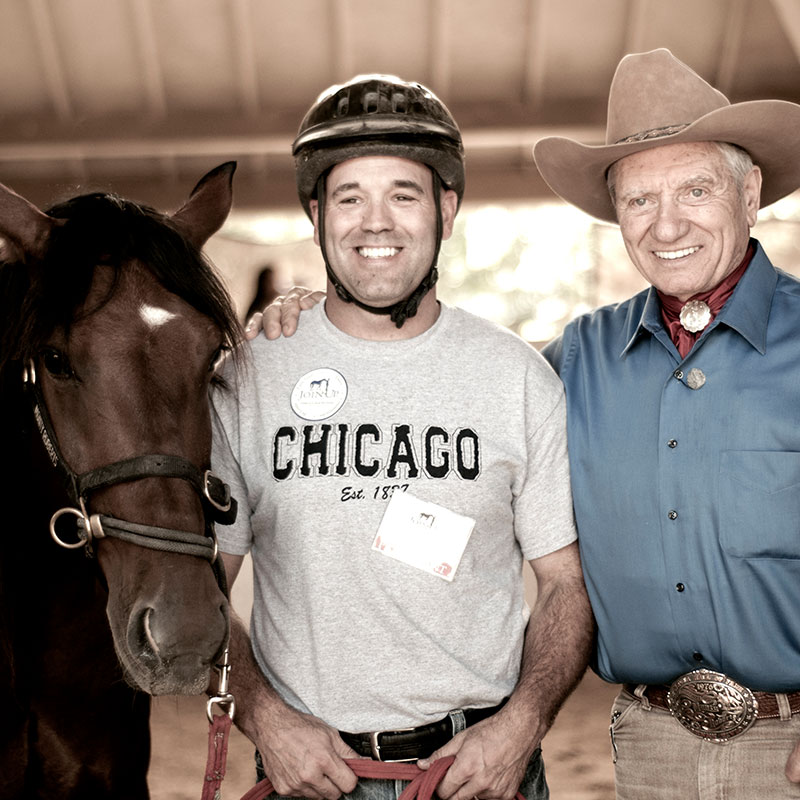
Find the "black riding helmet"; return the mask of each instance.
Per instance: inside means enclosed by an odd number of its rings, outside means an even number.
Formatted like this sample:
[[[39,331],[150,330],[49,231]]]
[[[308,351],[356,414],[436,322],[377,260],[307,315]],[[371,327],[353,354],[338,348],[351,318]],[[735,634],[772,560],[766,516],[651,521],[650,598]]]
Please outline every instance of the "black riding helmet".
[[[310,218],[310,201],[315,198],[319,202],[318,223],[321,249],[328,275],[340,298],[375,314],[389,314],[398,327],[416,313],[420,301],[439,278],[436,267],[442,236],[442,217],[439,202],[439,186],[456,191],[459,206],[463,197],[465,180],[463,147],[459,129],[447,108],[430,90],[420,84],[406,82],[394,76],[373,74],[357,76],[345,84],[332,86],[319,96],[302,121],[292,149],[295,158],[297,187],[301,203]],[[383,155],[405,158],[425,164],[432,170],[434,181],[434,198],[437,210],[437,239],[432,264],[425,278],[406,300],[387,307],[370,306],[360,302],[343,286],[330,267],[324,244],[324,192],[327,173],[337,164],[349,159],[368,155]]]

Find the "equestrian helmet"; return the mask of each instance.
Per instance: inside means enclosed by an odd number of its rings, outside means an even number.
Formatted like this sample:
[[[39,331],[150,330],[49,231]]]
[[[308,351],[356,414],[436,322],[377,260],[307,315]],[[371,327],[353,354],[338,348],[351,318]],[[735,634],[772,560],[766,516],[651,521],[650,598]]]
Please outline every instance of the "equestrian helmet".
[[[310,200],[315,197],[318,180],[333,166],[349,159],[369,155],[385,155],[405,158],[426,164],[437,173],[443,185],[456,192],[460,205],[465,185],[464,152],[460,131],[450,112],[434,93],[419,83],[404,81],[394,75],[368,74],[355,77],[345,84],[332,86],[320,95],[302,120],[291,150],[295,159],[297,188],[301,203],[310,217]]]

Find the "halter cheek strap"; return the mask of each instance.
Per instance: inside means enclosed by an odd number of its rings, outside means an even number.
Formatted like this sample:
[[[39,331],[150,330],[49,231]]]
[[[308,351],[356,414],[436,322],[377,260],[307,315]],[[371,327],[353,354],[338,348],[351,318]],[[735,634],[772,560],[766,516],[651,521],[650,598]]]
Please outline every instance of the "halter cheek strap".
[[[50,533],[58,544],[68,548],[85,547],[87,554],[92,555],[92,541],[97,538],[114,537],[151,549],[194,555],[206,558],[213,565],[220,587],[226,592],[225,577],[217,558],[217,546],[213,523],[232,524],[237,516],[237,501],[231,497],[229,487],[208,469],[202,470],[182,456],[146,454],[123,460],[79,474],[73,471],[61,453],[52,423],[31,361],[24,369],[23,382],[31,398],[34,417],[44,446],[53,465],[63,477],[66,490],[76,508],[63,508],[55,512],[50,523]],[[92,491],[121,483],[154,477],[178,478],[188,481],[200,495],[206,518],[206,531],[204,535],[130,522],[106,515],[88,514],[85,502]],[[65,543],[55,531],[55,522],[65,514],[78,517],[80,542]]]
[[[401,328],[406,320],[415,315],[422,300],[438,281],[437,264],[443,236],[443,224],[440,195],[443,185],[437,172],[431,168],[433,179],[433,192],[436,217],[436,243],[430,268],[420,283],[407,298],[389,306],[383,307],[369,305],[355,298],[336,276],[329,262],[325,242],[325,224],[326,180],[329,171],[322,174],[317,182],[316,193],[318,204],[317,223],[320,246],[328,278],[331,282],[339,298],[345,302],[351,303],[371,313],[381,315],[389,315],[397,328]]]

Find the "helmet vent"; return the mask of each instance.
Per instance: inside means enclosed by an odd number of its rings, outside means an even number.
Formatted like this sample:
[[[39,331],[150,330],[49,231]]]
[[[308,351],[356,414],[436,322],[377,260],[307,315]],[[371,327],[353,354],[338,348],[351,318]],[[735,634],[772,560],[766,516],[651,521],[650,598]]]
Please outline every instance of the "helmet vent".
[[[378,111],[379,95],[377,91],[369,91],[364,93],[363,102],[363,108],[366,113],[375,113]]]
[[[336,114],[337,117],[343,117],[347,115],[349,108],[349,97],[346,95],[340,97],[337,107]]]
[[[394,92],[391,99],[392,105],[392,111],[395,113],[401,113],[403,114],[407,112],[407,105],[405,93]]]

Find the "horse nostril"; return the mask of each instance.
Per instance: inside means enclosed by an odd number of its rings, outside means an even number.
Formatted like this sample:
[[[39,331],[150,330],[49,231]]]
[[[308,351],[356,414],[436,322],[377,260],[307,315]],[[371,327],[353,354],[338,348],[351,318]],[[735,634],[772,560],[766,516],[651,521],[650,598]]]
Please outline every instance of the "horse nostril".
[[[158,644],[153,635],[151,627],[151,619],[153,612],[153,608],[149,607],[144,611],[142,624],[145,641],[149,649],[156,658],[159,658],[160,654],[160,649]]]
[[[146,664],[155,665],[160,659],[160,648],[154,635],[152,628],[154,609],[148,606],[131,615],[128,628],[128,647],[131,654],[138,660]]]

